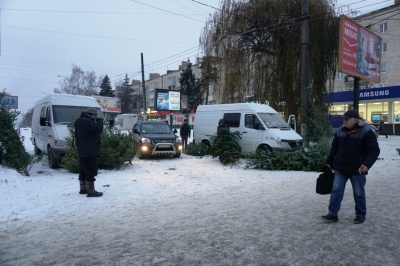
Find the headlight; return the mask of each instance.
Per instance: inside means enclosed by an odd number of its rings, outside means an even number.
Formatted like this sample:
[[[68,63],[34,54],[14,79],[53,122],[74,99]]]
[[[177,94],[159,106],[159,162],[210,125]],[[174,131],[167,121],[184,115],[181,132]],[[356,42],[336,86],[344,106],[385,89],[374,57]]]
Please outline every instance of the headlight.
[[[182,140],[179,136],[176,140],[177,143],[182,143]]]
[[[54,140],[54,143],[56,147],[61,147],[62,143],[63,144],[61,140]]]
[[[150,139],[146,138],[142,138],[141,142],[144,144],[151,144],[151,143]]]
[[[54,143],[56,147],[61,148],[65,147],[67,144],[67,142],[63,140],[54,140]]]
[[[282,139],[277,139],[277,144],[282,147],[290,148],[290,146],[288,142],[284,141],[280,140]]]

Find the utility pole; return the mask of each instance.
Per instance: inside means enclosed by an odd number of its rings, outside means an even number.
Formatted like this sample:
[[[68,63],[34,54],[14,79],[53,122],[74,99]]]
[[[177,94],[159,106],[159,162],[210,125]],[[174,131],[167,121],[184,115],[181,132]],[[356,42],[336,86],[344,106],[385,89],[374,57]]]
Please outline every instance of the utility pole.
[[[307,113],[309,106],[310,99],[309,96],[310,92],[309,75],[309,28],[308,5],[308,0],[302,0],[301,4],[302,28],[302,46],[301,69],[301,135],[304,139],[307,134],[306,127]],[[304,143],[307,148],[308,146],[308,142],[305,141]]]
[[[147,113],[146,106],[146,92],[145,85],[144,70],[144,66],[143,53],[141,53],[141,65],[142,77],[142,81],[143,97],[143,110],[144,118],[147,118],[146,117],[146,111]],[[143,119],[145,120],[147,119],[145,119]]]

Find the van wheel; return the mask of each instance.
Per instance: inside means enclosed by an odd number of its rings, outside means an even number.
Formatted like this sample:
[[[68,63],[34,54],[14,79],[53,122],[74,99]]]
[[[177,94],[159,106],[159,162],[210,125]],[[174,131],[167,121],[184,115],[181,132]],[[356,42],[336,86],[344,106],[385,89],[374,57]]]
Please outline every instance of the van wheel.
[[[40,155],[41,154],[41,150],[37,147],[36,142],[35,142],[33,146],[34,146],[34,154],[36,155]]]
[[[54,157],[51,147],[48,147],[47,154],[48,155],[48,159],[49,167],[53,169],[58,168],[59,164],[58,160],[54,158]]]
[[[211,145],[209,141],[205,140],[203,141],[202,142],[202,147],[205,151],[207,155],[208,154],[210,150]]]
[[[257,152],[267,154],[272,153],[272,152],[271,148],[267,145],[262,145],[258,147]]]

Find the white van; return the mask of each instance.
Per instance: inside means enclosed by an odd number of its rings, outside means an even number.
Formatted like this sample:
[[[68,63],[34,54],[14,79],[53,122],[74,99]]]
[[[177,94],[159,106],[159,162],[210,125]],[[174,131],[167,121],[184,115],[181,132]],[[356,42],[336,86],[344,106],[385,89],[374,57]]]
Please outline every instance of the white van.
[[[69,124],[74,123],[77,118],[80,117],[81,113],[90,107],[98,109],[97,114],[102,117],[101,109],[98,102],[93,97],[73,95],[63,94],[51,94],[37,101],[33,109],[32,122],[32,127],[31,140],[34,147],[35,154],[43,153],[48,155],[49,167],[56,168],[60,165],[61,159],[69,145],[65,140],[70,134],[68,127]]]
[[[117,114],[114,120],[114,129],[121,131],[131,131],[133,130],[133,126],[137,123],[138,119],[138,115],[136,114],[119,114],[118,116]]]
[[[210,145],[210,137],[216,134],[219,120],[224,119],[225,123],[229,126],[230,132],[239,131],[241,136],[240,145],[243,153],[250,153],[259,150],[270,152],[280,149],[291,150],[301,149],[303,145],[303,140],[301,136],[294,131],[274,109],[266,105],[254,103],[236,103],[233,104],[200,105],[197,109],[194,124],[194,142],[197,144],[202,143],[206,145]]]

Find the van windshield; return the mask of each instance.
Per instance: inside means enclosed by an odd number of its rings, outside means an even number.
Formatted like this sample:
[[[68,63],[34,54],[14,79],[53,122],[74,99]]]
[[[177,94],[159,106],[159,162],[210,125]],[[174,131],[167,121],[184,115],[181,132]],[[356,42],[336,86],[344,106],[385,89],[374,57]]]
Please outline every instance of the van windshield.
[[[269,128],[282,128],[286,129],[290,128],[288,124],[285,121],[279,114],[275,113],[258,113],[259,116],[265,125]]]
[[[64,123],[66,124],[70,123],[74,123],[76,119],[80,117],[81,113],[87,110],[88,108],[89,107],[81,106],[61,106],[53,105],[53,115],[54,123],[56,124],[60,124]],[[97,110],[97,114],[101,116],[101,113],[100,108],[96,108]]]

